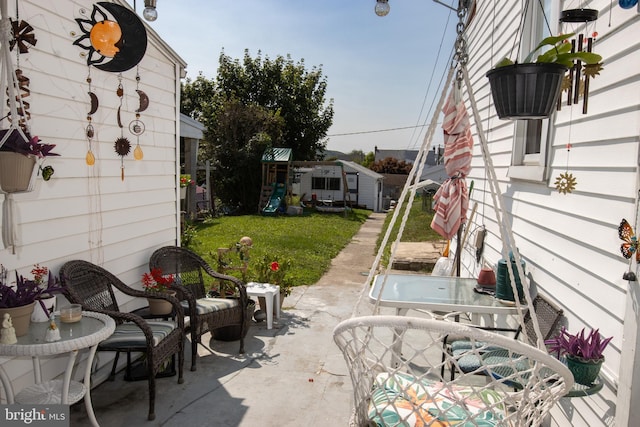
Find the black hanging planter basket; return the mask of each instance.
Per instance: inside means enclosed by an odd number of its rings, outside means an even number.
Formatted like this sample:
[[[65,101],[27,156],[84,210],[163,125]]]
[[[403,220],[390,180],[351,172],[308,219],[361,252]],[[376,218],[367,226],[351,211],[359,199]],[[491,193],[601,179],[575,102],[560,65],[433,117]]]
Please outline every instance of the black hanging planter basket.
[[[516,64],[499,67],[491,70],[487,73],[496,110],[500,119],[541,119],[549,117],[557,103],[561,90],[562,81],[567,68],[563,65],[555,63],[526,63],[524,64]]]

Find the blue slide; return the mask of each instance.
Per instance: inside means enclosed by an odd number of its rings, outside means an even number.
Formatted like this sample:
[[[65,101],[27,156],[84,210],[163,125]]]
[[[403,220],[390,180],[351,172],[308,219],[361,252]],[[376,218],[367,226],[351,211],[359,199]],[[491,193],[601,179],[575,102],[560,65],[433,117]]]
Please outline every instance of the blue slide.
[[[274,184],[274,189],[266,206],[262,209],[262,213],[266,215],[276,215],[283,201],[286,193],[286,185],[281,183],[279,184]]]

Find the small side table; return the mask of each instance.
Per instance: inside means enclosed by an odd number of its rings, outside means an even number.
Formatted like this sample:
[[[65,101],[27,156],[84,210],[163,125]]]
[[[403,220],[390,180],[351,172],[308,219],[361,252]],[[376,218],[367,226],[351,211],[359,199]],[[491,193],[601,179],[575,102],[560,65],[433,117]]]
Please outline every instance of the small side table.
[[[248,282],[246,285],[247,296],[264,297],[266,302],[267,329],[272,329],[273,309],[275,304],[275,315],[278,320],[280,317],[280,286],[267,283]]]
[[[110,336],[115,331],[115,323],[113,319],[101,313],[83,311],[81,321],[73,323],[61,323],[58,314],[55,319],[61,335],[61,340],[48,343],[43,339],[50,322],[31,323],[28,334],[18,337],[17,344],[0,344],[0,356],[32,356],[35,384],[26,388],[14,395],[11,383],[2,365],[0,365],[0,378],[6,391],[8,403],[37,404],[73,404],[84,398],[88,416],[93,426],[98,426],[91,403],[90,390],[91,369],[95,353],[99,343]],[[68,360],[67,367],[63,380],[42,381],[40,365],[40,356],[58,355],[68,353]],[[83,383],[71,380],[71,376],[79,349],[90,348]]]

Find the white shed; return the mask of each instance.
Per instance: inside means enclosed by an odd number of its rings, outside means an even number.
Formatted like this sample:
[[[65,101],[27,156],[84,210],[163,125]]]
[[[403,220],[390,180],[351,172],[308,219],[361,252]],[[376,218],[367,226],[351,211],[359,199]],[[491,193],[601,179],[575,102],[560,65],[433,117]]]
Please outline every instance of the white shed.
[[[334,162],[293,162],[298,171],[298,191],[304,201],[309,201],[313,199],[339,202],[350,201],[353,206],[358,206],[378,212],[383,211],[383,176],[363,166],[353,162],[341,160]],[[345,179],[347,187],[348,194],[345,193]]]
[[[10,248],[0,246],[0,261],[9,271],[9,278],[16,271],[28,278],[35,263],[48,267],[56,276],[61,265],[68,260],[81,259],[101,265],[131,286],[141,288],[140,278],[148,268],[149,255],[158,247],[175,244],[179,237],[179,114],[180,82],[186,64],[145,22],[148,44],[144,56],[137,66],[118,74],[87,65],[86,51],[72,43],[84,34],[75,19],[91,20],[96,3],[88,0],[67,0],[47,1],[21,0],[17,2],[2,0],[14,20],[16,16],[32,25],[37,44],[20,56],[20,67],[30,82],[31,131],[45,143],[55,144],[60,157],[48,157],[46,163],[56,170],[47,182],[38,177],[33,191],[13,195],[15,244]],[[31,359],[0,359],[16,391],[33,383]],[[85,159],[89,147],[86,135],[87,114],[91,107],[89,90],[99,99],[99,107],[92,117],[95,134],[91,145],[96,164],[88,166]],[[129,131],[129,123],[134,120],[141,101],[136,90],[145,91],[150,101],[147,109],[139,114],[146,130],[138,138]],[[43,363],[43,376],[54,377],[65,371],[65,358],[49,359]],[[114,141],[123,136],[131,141],[131,153],[121,158],[114,150]],[[107,377],[110,360],[104,355],[100,360],[102,368],[93,377],[94,383]],[[134,160],[133,151],[138,143],[143,153],[142,160]],[[137,309],[126,299],[121,299],[121,310]],[[116,4],[130,8],[125,0],[116,0]],[[123,89],[123,97],[116,93],[120,84]],[[0,203],[6,202],[7,196],[0,194]],[[91,89],[86,80],[91,76]],[[15,50],[10,54],[15,62]]]

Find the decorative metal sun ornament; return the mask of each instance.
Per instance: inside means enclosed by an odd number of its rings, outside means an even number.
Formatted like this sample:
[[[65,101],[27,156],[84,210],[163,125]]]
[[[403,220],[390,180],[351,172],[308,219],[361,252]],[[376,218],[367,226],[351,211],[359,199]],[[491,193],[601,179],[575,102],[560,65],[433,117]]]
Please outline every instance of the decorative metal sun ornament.
[[[567,153],[567,166],[565,172],[560,174],[556,179],[555,186],[559,193],[564,194],[571,193],[575,188],[577,182],[573,175],[568,171],[569,157],[570,151],[572,147],[570,143],[566,143]]]
[[[129,154],[131,150],[131,144],[129,140],[125,137],[119,137],[121,138],[117,138],[114,144],[114,148],[116,153],[121,156],[125,156]]]
[[[576,180],[571,173],[567,172],[560,174],[556,179],[555,186],[559,193],[565,194],[570,193],[575,189],[576,184]]]
[[[143,23],[133,11],[125,7],[109,2],[99,2],[94,5],[89,17],[86,10],[82,9],[80,13],[87,18],[79,18],[75,19],[82,33],[73,43],[86,51],[82,54],[87,57],[87,65],[93,66],[104,71],[117,73],[131,69],[138,64],[145,54],[147,46],[147,34]]]

